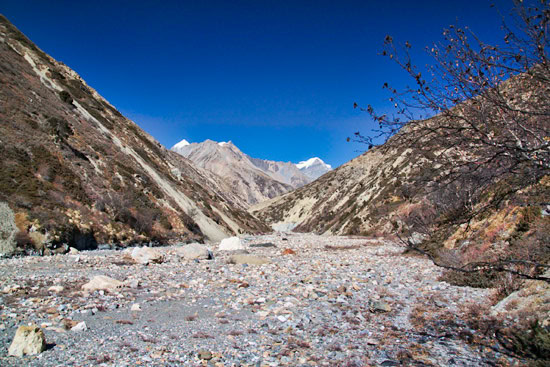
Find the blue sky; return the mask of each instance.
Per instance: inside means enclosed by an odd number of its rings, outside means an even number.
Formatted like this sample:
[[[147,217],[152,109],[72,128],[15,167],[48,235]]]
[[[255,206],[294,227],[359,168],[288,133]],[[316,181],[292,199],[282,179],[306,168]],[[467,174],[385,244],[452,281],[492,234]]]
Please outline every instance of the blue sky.
[[[346,142],[346,138],[359,130],[366,134],[373,126],[368,116],[353,109],[353,102],[372,105],[379,110],[389,110],[388,94],[381,87],[387,81],[398,86],[409,82],[398,67],[380,55],[385,34],[390,34],[398,42],[410,41],[419,64],[426,63],[422,48],[440,39],[442,29],[451,24],[468,25],[484,40],[500,39],[500,18],[490,4],[495,3],[504,14],[509,12],[512,1],[461,0],[431,1],[279,1],[256,0],[242,1],[49,1],[3,0],[0,11],[44,51],[71,67],[118,109],[168,148],[184,138],[192,142],[205,140],[232,141],[246,153],[254,157],[295,162],[316,156],[335,166],[345,163],[366,149],[362,145]]]

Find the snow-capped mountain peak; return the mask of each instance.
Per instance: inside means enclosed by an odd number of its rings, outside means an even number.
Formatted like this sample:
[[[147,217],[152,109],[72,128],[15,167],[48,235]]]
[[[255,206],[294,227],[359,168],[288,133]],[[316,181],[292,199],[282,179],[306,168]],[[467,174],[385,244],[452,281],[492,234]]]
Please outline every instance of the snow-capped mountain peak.
[[[306,169],[313,166],[314,165],[322,165],[326,166],[329,170],[331,169],[331,165],[326,164],[326,163],[316,156],[305,161],[302,161],[295,165],[300,169]]]
[[[172,149],[176,149],[185,147],[186,146],[190,145],[190,144],[185,138],[178,143],[173,146]]]
[[[327,164],[318,157],[314,157],[304,161],[299,162],[296,166],[301,171],[307,176],[314,180],[326,173],[332,169],[331,165]]]

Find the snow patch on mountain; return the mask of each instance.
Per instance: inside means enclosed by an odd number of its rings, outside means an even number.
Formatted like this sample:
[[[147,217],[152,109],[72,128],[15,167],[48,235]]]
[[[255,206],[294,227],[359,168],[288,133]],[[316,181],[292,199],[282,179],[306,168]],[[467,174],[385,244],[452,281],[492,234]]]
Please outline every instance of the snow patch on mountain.
[[[315,165],[324,165],[328,170],[332,169],[331,165],[327,164],[319,158],[318,157],[314,157],[304,161],[302,161],[295,165],[300,169],[304,169],[309,168]]]
[[[180,143],[175,144],[172,148],[172,150],[185,147],[186,146],[190,145],[190,143],[185,139],[184,139],[179,142]]]
[[[304,161],[299,162],[296,166],[303,173],[313,181],[328,172],[332,170],[331,165],[327,164],[318,157],[314,157]]]

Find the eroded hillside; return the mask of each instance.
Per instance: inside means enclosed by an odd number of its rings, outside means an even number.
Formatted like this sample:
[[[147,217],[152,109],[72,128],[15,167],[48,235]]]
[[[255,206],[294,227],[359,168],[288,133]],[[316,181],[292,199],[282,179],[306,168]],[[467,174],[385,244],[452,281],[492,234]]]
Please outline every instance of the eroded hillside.
[[[167,150],[134,123],[123,116],[67,66],[54,60],[39,49],[21,33],[5,17],[0,17],[0,156],[0,200],[8,202],[15,214],[16,223],[20,230],[18,245],[41,248],[44,243],[64,242],[80,248],[94,247],[96,242],[130,242],[172,238],[202,240],[218,240],[231,234],[264,230],[265,226],[233,204],[234,198],[221,189],[211,174],[196,168],[187,160],[175,153]]]
[[[379,148],[373,149],[323,176],[316,181],[281,197],[262,203],[251,208],[252,213],[277,228],[292,228],[296,231],[332,234],[366,234],[381,230],[389,233],[392,229],[390,221],[396,208],[406,203],[405,195],[401,191],[402,184],[411,176],[423,170],[430,170],[430,161],[412,150],[404,147],[397,147],[383,151]]]

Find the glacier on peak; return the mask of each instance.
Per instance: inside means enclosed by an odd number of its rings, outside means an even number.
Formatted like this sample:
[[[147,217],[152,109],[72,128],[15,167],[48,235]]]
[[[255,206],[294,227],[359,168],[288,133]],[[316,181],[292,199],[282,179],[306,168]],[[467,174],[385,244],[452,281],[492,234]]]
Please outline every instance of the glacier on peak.
[[[184,139],[179,142],[180,143],[175,144],[172,148],[172,150],[184,147],[190,145],[190,143],[185,139]]]
[[[305,161],[302,161],[296,164],[296,165],[300,170],[309,168],[313,166],[314,165],[320,165],[325,166],[328,170],[332,169],[331,165],[325,163],[324,161],[317,157],[313,157]]]

